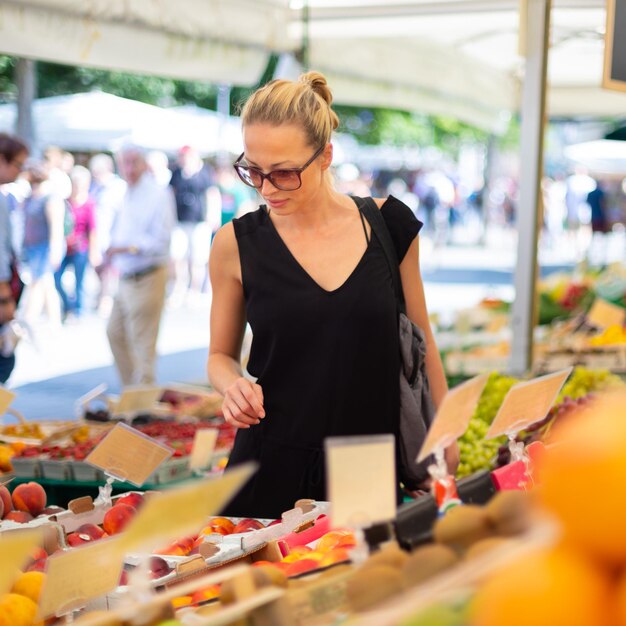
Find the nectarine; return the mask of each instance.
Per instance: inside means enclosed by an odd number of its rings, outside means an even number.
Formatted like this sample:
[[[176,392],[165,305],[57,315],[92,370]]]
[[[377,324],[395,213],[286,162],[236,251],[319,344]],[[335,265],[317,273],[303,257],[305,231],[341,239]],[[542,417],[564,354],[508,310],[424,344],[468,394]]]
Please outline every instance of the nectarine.
[[[319,562],[315,560],[304,558],[289,564],[285,571],[286,575],[290,577],[302,574],[317,569],[319,566]]]
[[[115,505],[122,504],[126,504],[133,507],[137,510],[143,505],[144,501],[144,496],[141,494],[135,492],[131,492],[127,494],[116,499]]]
[[[30,513],[22,511],[17,511],[13,510],[4,516],[4,520],[10,520],[19,523],[26,523],[32,521],[34,518]]]
[[[206,535],[209,534],[215,534],[228,535],[232,533],[236,525],[229,519],[224,517],[213,517],[207,525],[201,532]]]
[[[91,523],[87,523],[80,526],[76,531],[77,534],[84,534],[89,536],[92,540],[96,540],[105,537],[106,535],[105,531],[99,526]]]
[[[265,527],[261,522],[255,519],[249,518],[245,518],[236,524],[231,534],[243,533],[261,529]]]
[[[117,504],[104,514],[103,527],[106,533],[113,535],[121,532],[128,524],[136,514],[136,510],[131,506],[124,504]]]
[[[3,506],[3,516],[6,516],[9,512],[13,510],[13,507],[11,495],[7,487],[3,485],[0,488],[0,500],[2,500]]]

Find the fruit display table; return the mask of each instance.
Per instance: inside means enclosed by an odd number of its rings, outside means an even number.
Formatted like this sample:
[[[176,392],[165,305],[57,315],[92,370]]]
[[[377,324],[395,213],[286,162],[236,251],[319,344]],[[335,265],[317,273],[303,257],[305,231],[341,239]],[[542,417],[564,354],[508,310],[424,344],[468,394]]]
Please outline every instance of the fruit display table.
[[[59,480],[43,478],[37,478],[36,482],[45,488],[49,504],[66,508],[69,502],[79,497],[90,496],[95,499],[98,495],[100,487],[105,486],[105,481],[89,481]],[[184,482],[195,479],[191,477],[186,477],[179,480],[170,482],[164,485],[147,483],[141,486],[140,491],[150,491],[173,488]],[[115,481],[112,486],[113,495],[139,489],[130,483]],[[11,482],[11,487],[31,482],[35,479],[15,476]]]

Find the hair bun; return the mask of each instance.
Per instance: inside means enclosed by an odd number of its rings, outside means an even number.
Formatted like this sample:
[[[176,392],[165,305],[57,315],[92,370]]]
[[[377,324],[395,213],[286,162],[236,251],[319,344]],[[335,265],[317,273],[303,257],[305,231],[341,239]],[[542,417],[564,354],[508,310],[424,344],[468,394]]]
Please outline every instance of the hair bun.
[[[329,106],[332,104],[333,99],[331,91],[327,83],[327,81],[324,75],[315,71],[311,71],[301,75],[299,78],[299,82],[310,85],[314,92],[318,94]]]

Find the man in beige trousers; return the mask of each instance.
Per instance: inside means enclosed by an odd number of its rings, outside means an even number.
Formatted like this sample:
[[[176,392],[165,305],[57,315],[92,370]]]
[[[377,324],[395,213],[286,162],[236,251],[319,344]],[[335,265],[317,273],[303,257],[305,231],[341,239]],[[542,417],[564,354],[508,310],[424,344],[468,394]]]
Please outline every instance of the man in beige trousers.
[[[118,154],[118,167],[128,186],[112,226],[110,246],[106,255],[120,275],[119,288],[114,300],[111,316],[107,328],[107,334],[116,365],[123,385],[155,383],[156,346],[161,316],[164,307],[168,268],[170,239],[175,220],[175,202],[171,190],[158,184],[148,170],[144,150],[135,146],[125,146]]]

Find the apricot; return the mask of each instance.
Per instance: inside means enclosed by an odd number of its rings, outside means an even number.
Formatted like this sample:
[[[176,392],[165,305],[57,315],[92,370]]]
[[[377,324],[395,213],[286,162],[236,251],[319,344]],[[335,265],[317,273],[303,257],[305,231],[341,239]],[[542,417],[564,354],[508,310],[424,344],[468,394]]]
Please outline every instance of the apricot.
[[[13,593],[0,596],[0,626],[33,626],[37,611],[37,604],[31,599],[21,595]]]
[[[110,535],[113,535],[122,532],[135,515],[137,511],[132,507],[123,503],[114,505],[104,516],[103,525],[104,531]]]
[[[211,534],[215,534],[228,535],[232,533],[236,525],[229,519],[224,517],[216,517],[211,519],[205,528],[201,532],[206,535]]]
[[[30,598],[33,602],[38,603],[41,591],[46,575],[39,571],[30,571],[22,574],[19,577],[15,582],[12,589],[12,593],[18,594]]]
[[[3,505],[3,511],[2,515],[5,517],[9,512],[13,510],[13,505],[11,495],[7,487],[3,485],[0,488],[0,499]]]
[[[34,482],[31,482],[18,485],[13,491],[12,499],[15,509],[29,513],[34,517],[40,514],[46,506],[47,500],[46,493],[42,486]]]

